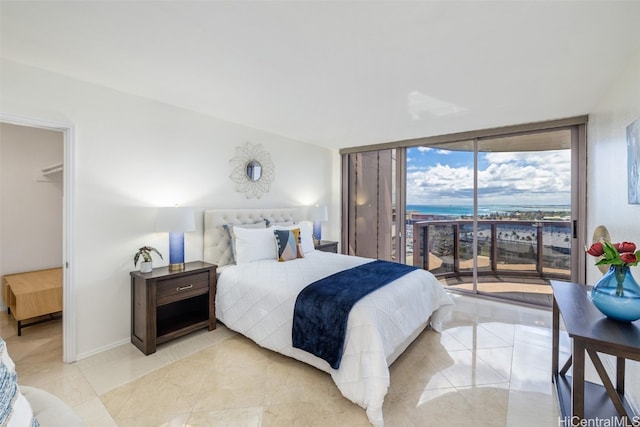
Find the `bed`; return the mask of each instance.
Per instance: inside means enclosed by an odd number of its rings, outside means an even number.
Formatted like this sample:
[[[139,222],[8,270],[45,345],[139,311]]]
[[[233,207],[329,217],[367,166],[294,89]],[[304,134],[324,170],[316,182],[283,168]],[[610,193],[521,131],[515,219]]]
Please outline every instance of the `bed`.
[[[437,331],[454,303],[431,273],[417,269],[365,296],[356,303],[349,314],[342,358],[338,369],[333,369],[326,360],[293,346],[292,332],[294,308],[298,294],[308,285],[328,275],[373,262],[371,259],[331,253],[314,250],[311,238],[311,224],[299,221],[299,212],[296,208],[285,209],[239,210],[207,210],[204,214],[204,261],[219,265],[216,300],[216,317],[229,328],[249,338],[261,346],[306,363],[330,374],[343,396],[365,409],[370,422],[375,426],[383,426],[382,405],[390,383],[389,366],[429,324]],[[297,228],[301,230],[301,247],[304,257],[280,262],[274,256],[255,253],[252,239],[267,232],[248,229],[262,228],[268,224],[273,228],[288,229]]]

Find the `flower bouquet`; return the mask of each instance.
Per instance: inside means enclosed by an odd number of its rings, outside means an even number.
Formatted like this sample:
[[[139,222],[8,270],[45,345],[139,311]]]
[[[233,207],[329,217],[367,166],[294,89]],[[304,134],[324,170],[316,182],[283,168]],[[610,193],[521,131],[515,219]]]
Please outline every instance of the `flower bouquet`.
[[[591,297],[594,304],[602,313],[613,319],[627,322],[640,319],[640,287],[630,273],[629,267],[638,265],[640,258],[640,250],[636,250],[636,244],[632,242],[613,243],[606,241],[601,241],[593,243],[585,252],[599,259],[595,265],[610,265],[609,270],[594,286],[591,292]]]
[[[636,244],[631,242],[612,243],[604,241],[604,242],[594,242],[587,251],[590,255],[601,258],[596,263],[596,265],[600,265],[605,264],[623,266],[635,266],[638,264],[640,257],[640,250],[636,251]]]

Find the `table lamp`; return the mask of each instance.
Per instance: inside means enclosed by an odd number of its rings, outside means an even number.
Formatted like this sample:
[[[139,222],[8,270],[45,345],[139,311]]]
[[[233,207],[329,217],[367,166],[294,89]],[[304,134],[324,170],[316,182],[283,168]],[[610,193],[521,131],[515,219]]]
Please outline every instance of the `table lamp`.
[[[320,206],[316,205],[309,208],[309,216],[313,223],[313,237],[315,241],[320,242],[321,240],[321,221],[328,221],[328,211],[326,205]]]
[[[169,271],[180,271],[184,269],[184,231],[195,231],[195,222],[193,209],[188,207],[163,207],[158,210],[156,222],[156,231],[163,232],[169,232],[169,248],[170,256]]]

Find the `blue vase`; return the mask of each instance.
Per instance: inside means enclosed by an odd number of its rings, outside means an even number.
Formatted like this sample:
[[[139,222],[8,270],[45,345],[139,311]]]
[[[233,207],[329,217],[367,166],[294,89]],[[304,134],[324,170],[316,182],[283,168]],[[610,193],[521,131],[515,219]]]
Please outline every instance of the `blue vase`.
[[[625,322],[630,322],[640,319],[640,287],[631,274],[629,267],[623,266],[610,266],[610,268],[594,286],[591,292],[591,298],[594,304],[603,314],[612,319]]]

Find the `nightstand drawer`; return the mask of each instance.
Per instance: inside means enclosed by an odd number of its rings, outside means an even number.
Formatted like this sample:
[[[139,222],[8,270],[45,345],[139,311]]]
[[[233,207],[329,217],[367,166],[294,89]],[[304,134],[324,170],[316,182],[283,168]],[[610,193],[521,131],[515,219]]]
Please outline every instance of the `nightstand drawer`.
[[[159,281],[157,283],[156,297],[157,299],[157,305],[161,305],[177,301],[186,298],[209,292],[209,272],[203,272],[195,274]]]

